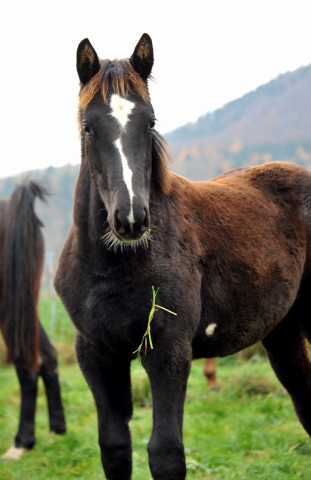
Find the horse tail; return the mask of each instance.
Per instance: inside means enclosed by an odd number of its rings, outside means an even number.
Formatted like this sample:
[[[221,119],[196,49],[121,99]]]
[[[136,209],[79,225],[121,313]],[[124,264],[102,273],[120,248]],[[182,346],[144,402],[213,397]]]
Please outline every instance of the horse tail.
[[[48,193],[44,186],[32,180],[28,180],[17,186],[8,201],[6,217],[6,234],[4,250],[3,308],[2,319],[2,327],[3,335],[7,348],[7,361],[21,367],[34,369],[38,368],[39,340],[39,320],[37,312],[37,306],[44,255],[44,243],[41,231],[42,223],[35,214],[34,205],[36,196],[44,202]]]

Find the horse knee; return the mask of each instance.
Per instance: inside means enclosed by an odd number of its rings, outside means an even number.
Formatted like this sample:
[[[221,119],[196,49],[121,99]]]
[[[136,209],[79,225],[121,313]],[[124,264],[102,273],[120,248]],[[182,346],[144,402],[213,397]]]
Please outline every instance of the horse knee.
[[[175,441],[158,441],[150,440],[148,445],[149,463],[152,476],[154,480],[184,480],[186,477],[186,468],[184,450],[183,444]]]

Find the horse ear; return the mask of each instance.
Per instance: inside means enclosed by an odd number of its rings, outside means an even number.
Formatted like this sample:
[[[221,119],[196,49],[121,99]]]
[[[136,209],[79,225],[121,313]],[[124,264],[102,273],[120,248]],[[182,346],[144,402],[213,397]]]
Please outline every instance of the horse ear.
[[[145,80],[147,79],[151,72],[154,60],[153,53],[153,47],[151,38],[148,34],[144,33],[137,44],[133,53],[130,59],[130,62],[136,72],[140,74],[141,77]]]
[[[77,70],[79,77],[80,81],[85,84],[99,71],[100,67],[100,63],[96,52],[88,39],[82,40],[79,45],[77,51]]]

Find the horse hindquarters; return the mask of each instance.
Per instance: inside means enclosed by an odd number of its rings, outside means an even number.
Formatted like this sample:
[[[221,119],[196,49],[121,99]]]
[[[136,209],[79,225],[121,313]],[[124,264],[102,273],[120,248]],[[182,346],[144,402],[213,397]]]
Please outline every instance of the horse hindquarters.
[[[262,342],[267,351],[270,362],[278,378],[290,395],[297,415],[301,423],[311,437],[311,367],[310,360],[305,345],[304,335],[301,326],[305,312],[302,301],[297,300],[292,308],[283,320]]]

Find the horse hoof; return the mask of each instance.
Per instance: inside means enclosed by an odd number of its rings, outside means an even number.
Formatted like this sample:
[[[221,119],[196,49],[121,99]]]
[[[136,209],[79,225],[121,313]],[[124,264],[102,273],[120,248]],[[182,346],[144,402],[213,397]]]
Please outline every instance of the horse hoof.
[[[51,428],[51,432],[57,434],[57,435],[61,435],[66,433],[66,428],[65,426],[63,427]]]
[[[22,457],[23,453],[27,451],[28,449],[21,447],[19,448],[13,445],[8,449],[6,453],[1,456],[1,459],[4,460],[18,460]]]
[[[221,388],[220,384],[216,382],[217,383],[211,384],[209,385],[210,389],[216,391],[220,390]]]

